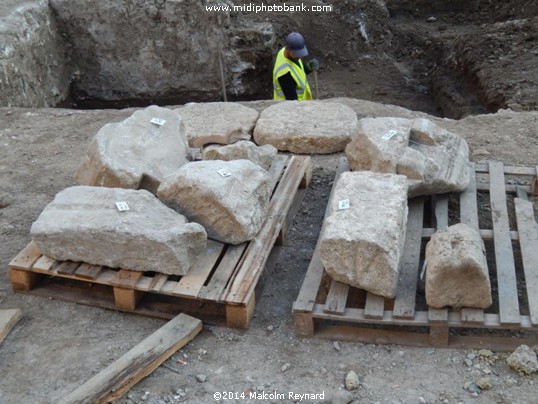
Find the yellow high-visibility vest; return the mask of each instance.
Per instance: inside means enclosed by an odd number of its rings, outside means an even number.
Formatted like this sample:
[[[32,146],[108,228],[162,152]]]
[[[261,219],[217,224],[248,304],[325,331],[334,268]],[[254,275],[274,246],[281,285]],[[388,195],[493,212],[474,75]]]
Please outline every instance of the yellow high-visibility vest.
[[[286,99],[279,82],[278,78],[290,72],[297,85],[296,89],[298,100],[302,101],[307,100],[312,100],[312,95],[310,87],[306,77],[306,73],[302,62],[299,58],[299,65],[284,56],[285,47],[278,52],[274,67],[273,74],[274,100],[284,100]]]

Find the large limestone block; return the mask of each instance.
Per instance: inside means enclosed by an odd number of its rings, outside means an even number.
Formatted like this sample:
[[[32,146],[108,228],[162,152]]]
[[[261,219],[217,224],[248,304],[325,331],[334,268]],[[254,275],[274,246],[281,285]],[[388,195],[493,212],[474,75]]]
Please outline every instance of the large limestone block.
[[[381,118],[364,118],[359,121],[359,129],[345,150],[352,171],[370,171],[401,174],[407,176],[409,183],[409,197],[413,196],[463,191],[469,185],[469,150],[466,141],[461,137],[438,126],[424,118],[408,119],[404,118],[385,117]]]
[[[191,220],[204,226],[209,237],[226,243],[237,244],[250,240],[257,234],[266,218],[272,189],[269,174],[259,166],[247,160],[224,161],[214,160],[205,160],[189,163],[183,166],[174,174],[166,178],[159,188],[157,195],[159,199]]]
[[[258,118],[259,114],[256,110],[239,104],[224,102],[212,102],[210,103],[190,103],[182,107],[175,110],[180,116],[185,125],[187,138],[190,146],[196,148],[210,143],[229,144],[239,140],[250,140],[253,129]]]
[[[484,244],[478,231],[464,224],[457,224],[446,229],[437,231],[426,246],[426,257],[427,267],[425,288],[427,304],[435,308],[441,308],[449,306],[457,308],[464,307],[485,309],[492,304],[491,289]]]
[[[188,223],[185,217],[162,204],[155,196],[144,190],[129,190],[114,188],[76,186],[61,191],[45,209],[33,224],[31,230],[32,239],[43,254],[59,260],[66,260],[140,271],[154,271],[167,274],[180,275],[185,274],[201,253],[205,251],[207,236],[202,226],[196,223]],[[116,206],[116,202],[125,202],[129,209],[121,212]]]
[[[283,101],[269,107],[262,112],[254,130],[254,139],[259,145],[271,144],[281,151],[287,151],[295,153],[314,154],[325,154],[343,151],[357,130],[358,121],[355,112],[350,108],[342,104],[316,101]]]
[[[146,189],[154,193],[163,179],[187,162],[187,155],[188,147],[181,119],[174,111],[156,106],[151,106],[143,110],[136,111],[133,115],[121,122],[108,124],[101,128],[90,144],[85,158],[78,170],[75,177],[79,184],[84,185],[138,189]],[[155,119],[160,120],[155,123],[150,122]]]
[[[399,271],[398,265],[405,240],[408,207],[407,206],[407,189],[406,176],[368,172],[348,172],[341,175],[334,189],[334,193],[330,201],[328,211],[320,238],[319,255],[328,274],[338,281],[390,298],[395,297]],[[338,206],[344,203],[348,200],[349,208],[342,209]]]
[[[205,160],[219,160],[228,161],[244,159],[249,160],[267,170],[269,169],[278,152],[278,151],[273,145],[268,145],[258,146],[252,142],[248,141],[240,141],[238,142],[227,146],[209,145],[203,149],[202,158]]]

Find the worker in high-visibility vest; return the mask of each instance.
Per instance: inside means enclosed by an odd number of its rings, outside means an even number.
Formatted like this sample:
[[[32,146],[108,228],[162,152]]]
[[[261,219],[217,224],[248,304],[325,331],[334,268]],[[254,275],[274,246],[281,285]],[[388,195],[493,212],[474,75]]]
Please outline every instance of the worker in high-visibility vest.
[[[312,100],[312,94],[306,75],[319,69],[319,62],[315,59],[310,60],[305,66],[301,59],[308,55],[308,51],[305,42],[304,38],[300,33],[292,32],[286,37],[285,46],[278,52],[273,71],[273,98],[276,100]]]

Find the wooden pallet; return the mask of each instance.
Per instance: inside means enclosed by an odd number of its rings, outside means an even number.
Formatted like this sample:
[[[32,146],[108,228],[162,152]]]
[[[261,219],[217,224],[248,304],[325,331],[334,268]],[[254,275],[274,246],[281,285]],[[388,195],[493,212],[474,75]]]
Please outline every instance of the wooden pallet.
[[[42,255],[32,242],[17,255],[8,265],[8,275],[14,290],[96,306],[168,319],[173,318],[182,311],[210,323],[222,324],[236,328],[247,328],[254,312],[255,299],[263,285],[264,272],[269,272],[285,239],[286,232],[303,198],[311,178],[310,157],[278,155],[270,170],[274,190],[269,206],[267,218],[257,236],[249,242],[234,246],[208,239],[207,251],[184,276],[168,276],[163,274],[138,272],[67,261],[61,262]]]
[[[528,201],[528,193],[537,194],[537,168],[507,167],[497,161],[471,167],[471,184],[465,192],[451,197],[459,203],[459,213],[449,209],[449,195],[441,195],[430,199],[422,197],[410,200],[405,247],[400,264],[400,276],[395,299],[386,299],[331,279],[324,270],[316,248],[298,297],[293,306],[293,314],[297,336],[317,336],[343,340],[351,340],[374,343],[388,343],[419,346],[452,347],[485,347],[508,350],[523,342],[534,346],[538,341],[538,234],[532,203]],[[424,245],[437,228],[447,228],[450,217],[459,216],[459,221],[479,228],[477,194],[489,193],[492,216],[492,229],[479,229],[483,238],[490,245],[489,253],[494,256],[498,309],[483,310],[464,308],[460,310],[428,308],[425,303],[421,272],[424,255]],[[510,175],[527,176],[531,185],[522,186],[507,185],[505,179]],[[508,210],[509,205],[517,218],[517,231],[510,228]],[[503,330],[517,330],[526,335],[520,338],[505,338]],[[523,268],[516,270],[513,248],[517,249]],[[336,176],[349,169],[343,159]],[[525,315],[520,313],[520,299],[526,299]],[[429,213],[433,218],[431,227],[423,227]],[[518,192],[513,204],[507,202],[513,198],[509,194]]]

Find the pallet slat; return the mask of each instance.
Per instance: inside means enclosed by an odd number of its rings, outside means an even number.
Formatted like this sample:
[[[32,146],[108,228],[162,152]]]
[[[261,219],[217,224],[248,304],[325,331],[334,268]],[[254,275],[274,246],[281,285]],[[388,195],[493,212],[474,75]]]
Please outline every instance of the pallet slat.
[[[499,162],[489,162],[490,172],[490,194],[494,236],[494,245],[496,261],[497,277],[501,322],[509,324],[517,324],[520,316],[514,260],[511,240],[509,236],[509,227],[506,196],[503,164]]]
[[[410,318],[414,317],[415,307],[415,301],[417,286],[417,280],[420,257],[421,242],[424,208],[424,198],[415,198],[409,202],[409,210],[406,235],[405,243],[400,265],[400,277],[393,309],[395,317]]]
[[[331,283],[327,298],[325,305],[324,311],[330,313],[337,313],[341,314],[344,312],[346,305],[349,287],[349,285],[339,282],[333,279]]]
[[[35,243],[32,241],[18,254],[11,261],[8,266],[11,268],[28,270],[32,268],[33,264],[40,258],[42,254],[39,251]]]
[[[533,324],[538,325],[538,232],[534,215],[533,204],[520,198],[516,198],[515,203],[516,217],[518,229],[520,236],[520,244],[524,270],[527,294],[531,320]]]
[[[74,274],[77,277],[84,279],[94,280],[95,279],[100,275],[103,269],[102,266],[88,264],[86,263],[82,263],[79,268],[78,268]]]

